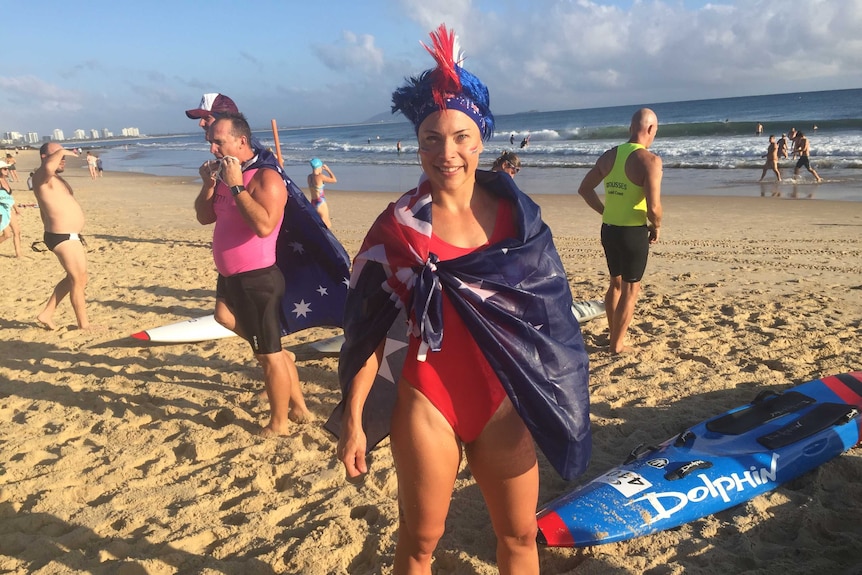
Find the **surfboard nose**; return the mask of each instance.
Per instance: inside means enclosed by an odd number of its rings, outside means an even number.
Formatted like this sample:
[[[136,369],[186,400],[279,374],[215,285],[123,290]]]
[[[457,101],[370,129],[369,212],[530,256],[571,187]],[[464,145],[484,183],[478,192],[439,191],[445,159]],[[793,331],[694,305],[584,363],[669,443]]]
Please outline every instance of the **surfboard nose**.
[[[538,529],[537,542],[542,545],[550,547],[575,547],[575,542],[570,531],[561,517],[554,511],[547,510],[540,512],[537,518]]]

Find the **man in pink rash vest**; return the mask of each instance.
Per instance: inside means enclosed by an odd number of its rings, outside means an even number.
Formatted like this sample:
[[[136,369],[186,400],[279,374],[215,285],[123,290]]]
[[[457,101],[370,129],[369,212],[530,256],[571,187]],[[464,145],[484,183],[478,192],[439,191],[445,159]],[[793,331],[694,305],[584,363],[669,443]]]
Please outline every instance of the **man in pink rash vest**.
[[[276,245],[287,199],[287,190],[280,174],[273,169],[246,169],[256,158],[257,152],[252,148],[250,128],[244,116],[238,113],[228,113],[215,120],[206,133],[215,159],[204,163],[199,171],[204,183],[195,201],[196,219],[203,225],[215,223],[212,246],[214,261],[218,270],[217,297],[225,301],[228,313],[219,322],[246,339],[263,369],[266,392],[270,405],[271,419],[261,432],[263,436],[286,435],[289,430],[289,409],[292,387],[299,386],[289,355],[282,350],[279,310],[285,287],[283,275],[276,265]]]

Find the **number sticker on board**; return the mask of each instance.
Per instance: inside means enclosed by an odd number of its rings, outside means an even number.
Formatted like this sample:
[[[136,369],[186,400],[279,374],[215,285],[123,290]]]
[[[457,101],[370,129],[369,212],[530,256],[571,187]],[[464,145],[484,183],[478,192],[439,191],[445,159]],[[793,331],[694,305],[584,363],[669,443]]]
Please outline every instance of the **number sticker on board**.
[[[609,484],[626,497],[631,497],[653,486],[648,480],[636,472],[620,470],[613,470],[595,479],[598,481]]]

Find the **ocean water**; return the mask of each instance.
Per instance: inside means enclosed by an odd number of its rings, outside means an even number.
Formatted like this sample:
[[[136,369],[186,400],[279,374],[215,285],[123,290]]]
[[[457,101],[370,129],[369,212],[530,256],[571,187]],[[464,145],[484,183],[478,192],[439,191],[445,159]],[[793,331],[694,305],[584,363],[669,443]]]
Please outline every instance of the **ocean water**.
[[[482,165],[488,168],[500,151],[515,150],[524,164],[517,182],[529,194],[575,194],[580,180],[602,152],[628,138],[628,123],[635,109],[647,105],[659,115],[659,131],[651,150],[662,157],[664,166],[663,193],[705,195],[761,195],[862,201],[862,89],[855,89],[636,105],[549,112],[530,112],[496,116],[496,134],[486,143]],[[412,126],[397,115],[392,121],[369,124],[280,128],[278,135],[286,171],[303,187],[310,157],[320,157],[332,168],[339,180],[331,189],[401,192],[414,186],[420,174],[415,137]],[[100,144],[105,169],[175,176],[197,176],[198,166],[212,156],[198,126],[178,112],[178,130],[187,129],[194,132],[166,137],[148,138]],[[784,182],[777,187],[770,172],[763,186],[757,184],[769,135],[786,133],[794,126],[810,139],[812,165],[825,181],[818,186],[804,168],[797,179],[792,178],[794,163],[790,159],[780,161]],[[266,146],[274,146],[273,133],[268,129],[255,131],[255,136]],[[763,123],[764,135],[755,136],[756,123]],[[529,134],[531,142],[524,148],[519,148],[520,141]],[[248,116],[255,121],[260,114],[248,110]],[[402,142],[402,153],[396,151],[396,142]]]

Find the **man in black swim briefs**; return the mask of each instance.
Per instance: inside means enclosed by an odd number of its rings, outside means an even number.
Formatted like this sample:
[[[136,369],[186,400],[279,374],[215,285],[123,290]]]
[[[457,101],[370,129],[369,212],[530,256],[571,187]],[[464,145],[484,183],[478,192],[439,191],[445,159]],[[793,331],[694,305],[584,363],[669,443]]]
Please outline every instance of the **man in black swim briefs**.
[[[83,236],[76,233],[70,233],[60,234],[49,232],[44,232],[43,236],[43,240],[49,250],[53,252],[57,246],[63,242],[72,240],[73,241],[78,241],[82,243],[82,245],[87,246]]]
[[[604,153],[584,178],[578,191],[590,207],[603,216],[601,237],[611,278],[605,300],[610,336],[610,354],[618,354],[635,351],[624,343],[626,332],[632,320],[641,282],[646,266],[650,245],[658,241],[662,215],[660,196],[662,173],[662,160],[647,149],[653,143],[658,127],[657,117],[651,109],[644,108],[637,111],[631,119],[629,141]],[[605,193],[604,204],[594,189],[604,180]]]
[[[56,142],[49,142],[40,147],[41,165],[33,174],[34,193],[39,206],[44,228],[44,240],[49,249],[56,255],[66,274],[55,287],[44,309],[37,317],[37,321],[48,329],[57,329],[53,319],[57,305],[68,295],[74,311],[79,329],[88,329],[90,325],[87,313],[84,291],[87,283],[87,264],[83,241],[80,235],[84,225],[83,211],[74,197],[71,186],[60,175],[64,170],[66,156],[78,156],[75,152],[64,148]]]

